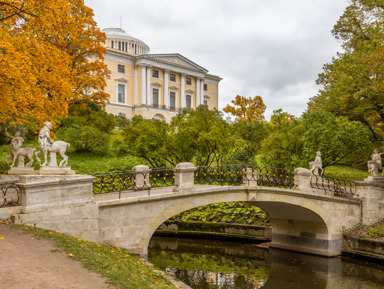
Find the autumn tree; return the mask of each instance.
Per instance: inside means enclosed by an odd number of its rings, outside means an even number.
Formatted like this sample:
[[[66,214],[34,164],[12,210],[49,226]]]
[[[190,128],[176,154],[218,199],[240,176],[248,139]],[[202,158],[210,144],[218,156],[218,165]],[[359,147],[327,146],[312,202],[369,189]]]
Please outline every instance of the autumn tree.
[[[223,110],[224,112],[232,114],[235,118],[236,121],[241,122],[253,123],[264,119],[264,114],[266,107],[263,102],[263,100],[260,96],[256,96],[253,98],[250,97],[248,98],[238,95],[230,102],[234,105],[232,106],[228,104]]]
[[[109,96],[104,91],[109,71],[103,61],[103,55],[105,51],[101,44],[105,41],[105,36],[96,26],[92,10],[84,5],[82,0],[5,0],[0,2],[0,124],[42,123],[46,121],[54,122],[59,118],[66,115],[70,103],[86,103],[93,102],[100,106],[104,106]]]
[[[331,62],[324,65],[324,70],[319,76],[317,81],[322,87],[318,94],[309,103],[309,111],[320,111],[329,112],[336,116],[346,116],[349,120],[358,121],[364,124],[369,128],[374,139],[383,140],[384,116],[384,33],[383,29],[384,21],[384,5],[382,1],[368,0],[352,0],[334,27],[332,34],[342,42],[343,53],[339,53]]]

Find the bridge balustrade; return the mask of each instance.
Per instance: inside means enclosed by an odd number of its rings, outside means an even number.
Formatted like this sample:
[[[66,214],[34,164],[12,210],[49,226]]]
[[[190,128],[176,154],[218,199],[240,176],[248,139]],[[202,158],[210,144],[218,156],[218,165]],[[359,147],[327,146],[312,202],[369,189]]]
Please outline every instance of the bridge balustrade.
[[[195,168],[193,181],[195,185],[210,185],[233,186],[237,185],[256,186],[263,186],[285,188],[291,189],[295,187],[295,171],[281,168],[266,167],[253,165],[219,165],[217,166],[199,166]],[[122,192],[132,191],[147,190],[149,196],[151,188],[175,186],[175,172],[177,169],[168,167],[148,169],[146,166],[136,166],[144,168],[127,171],[99,173],[92,175],[96,178],[93,184],[93,190],[94,194],[100,194],[118,192],[120,197]],[[356,196],[356,186],[355,182],[319,176],[312,173],[306,182],[305,187],[321,190],[332,193],[334,196],[344,198],[352,198]]]
[[[356,182],[325,177],[317,175],[312,174],[310,180],[310,187],[313,188],[323,190],[326,192],[331,192],[334,196],[338,197],[347,198],[352,198],[356,197]]]

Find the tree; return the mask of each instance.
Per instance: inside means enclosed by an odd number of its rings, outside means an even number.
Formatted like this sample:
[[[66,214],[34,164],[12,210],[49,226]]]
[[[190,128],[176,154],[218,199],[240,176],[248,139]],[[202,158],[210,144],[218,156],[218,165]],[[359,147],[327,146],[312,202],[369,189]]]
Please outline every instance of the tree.
[[[262,98],[260,96],[256,96],[253,98],[250,97],[248,98],[237,95],[235,99],[230,102],[235,106],[227,105],[223,110],[224,112],[232,114],[235,118],[236,121],[241,122],[253,123],[264,119],[264,114],[266,107],[263,102]]]
[[[368,130],[362,123],[355,121],[350,121],[345,117],[336,117],[329,113],[317,112],[307,112],[298,120],[287,113],[277,110],[272,117],[270,122],[271,132],[269,136],[263,143],[264,161],[267,166],[283,167],[293,169],[299,167],[308,167],[308,163],[314,159],[317,151],[321,151],[323,162],[323,168],[342,162],[358,162],[366,159],[369,155],[371,148],[370,135]]]
[[[301,159],[302,147],[302,143],[300,139],[303,132],[302,127],[300,127],[300,121],[292,115],[286,112],[282,112],[282,108],[274,111],[269,124],[269,136],[263,141],[262,146],[263,157],[262,158],[264,165],[274,167],[293,169],[299,167]]]
[[[103,91],[106,84],[105,79],[109,72],[103,61],[103,55],[105,51],[101,44],[105,40],[105,36],[96,26],[92,10],[84,5],[82,0],[5,0],[0,2],[0,77],[0,124],[18,124],[36,122],[40,124],[46,121],[54,122],[67,114],[68,104],[94,102],[100,106],[104,106],[109,96]]]
[[[201,105],[195,110],[183,109],[172,121],[170,125],[162,121],[150,119],[145,119],[140,116],[135,116],[130,124],[125,127],[123,131],[124,141],[125,145],[119,143],[121,153],[128,153],[146,160],[153,167],[174,166],[181,162],[192,162],[199,166],[206,166],[214,164],[219,164],[221,159],[227,155],[234,141],[229,131],[229,124],[224,121],[221,113],[215,110],[209,110],[207,106]]]
[[[324,71],[319,76],[317,83],[323,86],[317,95],[309,101],[309,111],[320,111],[329,112],[336,116],[346,116],[349,120],[358,121],[366,125],[370,130],[374,140],[382,140],[384,136],[383,129],[384,123],[384,32],[382,28],[384,23],[384,6],[381,1],[369,0],[353,0],[338,21],[332,32],[337,39],[341,40],[344,53],[340,53],[329,63],[324,65]]]
[[[314,160],[317,150],[322,153],[323,168],[342,162],[365,162],[368,158],[372,149],[369,130],[362,124],[356,121],[350,121],[345,117],[336,117],[328,113],[316,112],[304,113],[300,121],[303,133],[300,140],[302,143],[302,160],[301,165],[306,166],[310,160]]]
[[[259,121],[254,123],[239,122],[235,122],[230,128],[230,134],[235,137],[235,143],[232,150],[230,152],[230,159],[226,162],[233,164],[237,163],[246,164],[256,164],[255,159],[256,155],[260,153],[262,144],[264,140],[268,135],[268,130],[269,126],[267,122],[263,121]]]

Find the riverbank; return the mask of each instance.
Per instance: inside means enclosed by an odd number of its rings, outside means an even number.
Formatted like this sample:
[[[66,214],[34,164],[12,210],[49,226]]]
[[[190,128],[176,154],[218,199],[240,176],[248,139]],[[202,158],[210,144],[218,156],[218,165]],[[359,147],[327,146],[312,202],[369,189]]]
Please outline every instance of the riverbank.
[[[235,224],[231,223],[197,222],[165,221],[154,233],[155,236],[172,236],[188,238],[189,237],[204,239],[223,240],[252,243],[262,243],[271,241],[271,228],[269,227],[253,225]]]

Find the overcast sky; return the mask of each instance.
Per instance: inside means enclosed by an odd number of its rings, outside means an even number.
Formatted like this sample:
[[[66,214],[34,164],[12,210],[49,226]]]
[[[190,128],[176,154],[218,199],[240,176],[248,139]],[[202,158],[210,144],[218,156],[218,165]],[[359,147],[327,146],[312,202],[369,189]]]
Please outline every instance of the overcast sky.
[[[315,96],[320,88],[315,82],[325,63],[330,62],[337,51],[341,51],[340,45],[331,34],[331,30],[348,4],[347,0],[198,0],[191,1],[183,0],[86,0],[85,3],[94,10],[96,20],[100,29],[122,26],[126,33],[143,41],[151,48],[150,53],[178,53],[204,67],[212,74],[218,75],[223,78],[219,86],[219,109],[221,110],[238,94],[246,97],[261,96],[267,106],[266,118],[268,121],[273,111],[280,108],[299,117],[305,110],[310,97]]]

